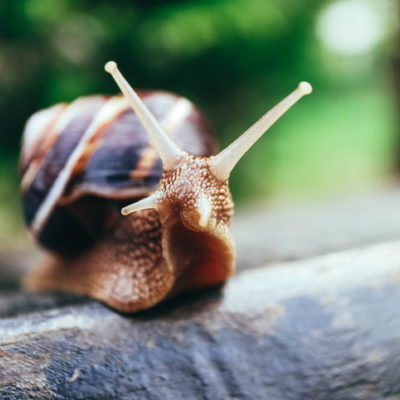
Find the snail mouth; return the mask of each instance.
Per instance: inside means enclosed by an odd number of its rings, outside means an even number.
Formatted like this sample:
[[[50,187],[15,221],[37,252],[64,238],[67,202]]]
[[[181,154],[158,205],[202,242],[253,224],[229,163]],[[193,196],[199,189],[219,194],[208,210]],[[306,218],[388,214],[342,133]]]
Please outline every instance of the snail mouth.
[[[234,272],[234,259],[235,253],[232,240],[230,236],[220,236],[207,232],[202,232],[196,231],[179,220],[163,232],[163,250],[165,258],[175,273],[177,279],[174,288],[174,292],[186,289],[197,288],[216,284],[225,281]]]
[[[200,231],[206,230],[206,224],[200,224],[199,221],[200,220],[198,214],[195,209],[189,211],[185,208],[177,205],[173,205],[159,214],[164,228],[168,230],[173,229],[173,227],[180,224],[184,228],[189,231],[198,233]]]
[[[183,226],[183,227],[192,232],[200,233],[201,231],[205,231],[207,228],[207,224],[208,220],[202,223],[201,219],[196,211],[194,211],[189,215],[185,212],[181,211],[180,214],[180,221]]]

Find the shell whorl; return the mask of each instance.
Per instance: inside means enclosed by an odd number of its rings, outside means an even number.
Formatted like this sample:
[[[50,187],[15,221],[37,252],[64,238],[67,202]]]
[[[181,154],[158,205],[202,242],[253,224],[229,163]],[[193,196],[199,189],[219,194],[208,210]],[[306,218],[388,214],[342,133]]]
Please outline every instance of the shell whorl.
[[[83,230],[80,218],[74,218],[74,203],[83,197],[94,196],[98,199],[133,200],[144,196],[156,188],[162,174],[161,162],[142,125],[123,97],[90,96],[79,99],[69,105],[60,104],[34,114],[27,122],[23,137],[23,147],[20,164],[22,183],[21,187],[25,220],[31,231],[44,246],[61,253],[68,252],[87,243],[91,239],[85,226]],[[205,156],[212,154],[215,149],[215,143],[209,127],[203,116],[187,99],[165,92],[143,91],[139,95],[159,121],[168,134],[185,150],[193,154]]]

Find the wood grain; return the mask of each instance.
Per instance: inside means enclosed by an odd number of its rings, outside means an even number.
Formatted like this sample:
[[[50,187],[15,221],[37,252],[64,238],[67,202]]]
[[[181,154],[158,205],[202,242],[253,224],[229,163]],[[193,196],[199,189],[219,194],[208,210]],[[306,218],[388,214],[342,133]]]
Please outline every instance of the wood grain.
[[[231,279],[226,286],[176,298],[151,310],[131,316],[119,314],[89,299],[57,294],[42,295],[13,292],[0,294],[0,398],[5,399],[64,399],[81,398],[110,399],[314,399],[400,399],[400,267],[400,240],[246,271]]]

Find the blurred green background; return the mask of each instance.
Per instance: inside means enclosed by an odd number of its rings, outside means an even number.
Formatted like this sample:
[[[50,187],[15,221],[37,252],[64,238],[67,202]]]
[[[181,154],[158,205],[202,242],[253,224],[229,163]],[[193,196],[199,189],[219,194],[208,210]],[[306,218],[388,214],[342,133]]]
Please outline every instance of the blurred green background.
[[[201,108],[212,123],[224,147],[297,85],[301,79],[312,83],[315,92],[298,103],[243,159],[232,174],[231,187],[235,201],[240,205],[246,202],[302,201],[311,198],[331,196],[381,185],[394,177],[400,147],[395,86],[396,70],[393,66],[397,50],[397,2],[390,0],[250,0],[144,1],[32,0],[0,0],[0,242],[16,238],[21,230],[17,163],[20,139],[24,123],[32,112],[57,102],[70,101],[79,96],[96,93],[118,93],[115,84],[102,68],[105,62],[113,58],[134,87],[170,90],[188,97]]]

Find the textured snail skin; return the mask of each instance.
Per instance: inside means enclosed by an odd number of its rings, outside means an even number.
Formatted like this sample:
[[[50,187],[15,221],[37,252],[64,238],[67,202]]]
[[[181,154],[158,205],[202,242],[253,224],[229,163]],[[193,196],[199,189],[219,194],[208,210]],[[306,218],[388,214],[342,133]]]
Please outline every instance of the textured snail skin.
[[[183,290],[222,282],[232,274],[234,269],[234,248],[229,226],[233,210],[233,205],[227,182],[218,180],[211,174],[205,157],[214,153],[216,147],[213,135],[208,124],[196,108],[185,99],[165,92],[139,92],[140,97],[180,148],[190,153],[175,168],[163,172],[161,162],[142,125],[123,98],[98,96],[82,98],[69,105],[64,104],[51,107],[32,116],[25,128],[21,157],[22,197],[25,220],[36,240],[54,255],[48,262],[31,272],[25,279],[25,286],[31,289],[70,291],[90,295],[122,311],[131,312],[151,307],[166,297]],[[165,195],[162,204],[157,210],[144,210],[125,217],[119,213],[120,206],[150,195],[157,188]],[[71,153],[76,156],[65,180],[65,187],[59,194],[54,205],[43,211],[43,203],[71,160]],[[115,111],[110,113],[98,126],[84,145],[78,157],[75,153],[96,118],[110,100],[114,101]],[[212,205],[207,224],[200,223],[195,205],[200,193]],[[45,215],[38,223],[38,214]]]
[[[97,242],[80,256],[70,260],[50,263],[35,272],[27,281],[29,287],[45,289],[59,289],[88,294],[122,311],[131,312],[149,308],[166,297],[183,290],[216,284],[227,279],[234,272],[234,247],[229,227],[233,206],[226,182],[221,182],[203,175],[201,169],[196,169],[197,164],[204,164],[203,159],[190,157],[179,164],[176,171],[166,171],[161,180],[160,185],[166,193],[165,205],[159,211],[151,210],[139,211],[127,217],[118,217],[118,222],[101,236]],[[197,185],[209,188],[209,194],[217,192],[216,201],[217,205],[205,226],[198,226],[198,216],[193,208]],[[179,173],[183,169],[188,175],[193,169],[199,174],[188,180],[181,177]]]

